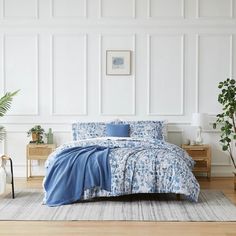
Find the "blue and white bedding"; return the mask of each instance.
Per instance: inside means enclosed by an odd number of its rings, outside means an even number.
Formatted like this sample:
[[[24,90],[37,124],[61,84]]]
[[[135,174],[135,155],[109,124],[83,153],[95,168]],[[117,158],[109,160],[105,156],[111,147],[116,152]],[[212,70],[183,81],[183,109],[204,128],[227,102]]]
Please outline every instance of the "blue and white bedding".
[[[194,162],[184,150],[173,144],[168,143],[163,140],[128,137],[127,138],[105,137],[101,137],[99,138],[83,139],[65,144],[57,148],[55,152],[51,154],[46,162],[46,176],[43,183],[47,183],[47,178],[55,160],[64,150],[74,147],[100,146],[109,148],[109,160],[111,175],[111,181],[110,191],[105,190],[100,186],[96,186],[84,189],[82,194],[72,201],[86,200],[98,197],[104,197],[126,195],[140,193],[173,193],[185,195],[188,200],[197,201],[200,189],[199,185],[192,172]],[[51,189],[45,189],[45,195],[44,202],[47,204],[50,200],[48,197],[48,193]],[[60,185],[60,183],[56,183],[58,188],[62,188],[64,192],[68,190],[65,185]],[[68,177],[70,173],[64,172],[64,179],[69,181]],[[68,164],[66,158],[64,165]],[[51,186],[55,185],[52,181]],[[78,168],[74,171],[80,171]]]

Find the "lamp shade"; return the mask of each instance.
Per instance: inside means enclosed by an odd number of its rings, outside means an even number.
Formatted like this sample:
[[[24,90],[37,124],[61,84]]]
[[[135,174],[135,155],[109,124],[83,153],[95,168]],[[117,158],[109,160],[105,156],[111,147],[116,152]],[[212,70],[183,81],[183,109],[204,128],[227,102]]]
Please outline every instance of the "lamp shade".
[[[205,127],[207,124],[207,114],[205,113],[193,113],[192,116],[192,120],[191,124],[192,126]]]

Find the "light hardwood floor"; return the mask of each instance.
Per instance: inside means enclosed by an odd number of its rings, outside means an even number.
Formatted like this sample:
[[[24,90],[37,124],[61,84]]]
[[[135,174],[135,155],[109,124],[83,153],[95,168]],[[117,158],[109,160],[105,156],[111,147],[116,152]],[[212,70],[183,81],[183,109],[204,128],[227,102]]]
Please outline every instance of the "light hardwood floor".
[[[49,221],[42,222],[36,221],[0,221],[0,235],[7,236],[13,235],[34,236],[47,236],[51,235],[64,236],[80,235],[85,236],[111,236],[124,235],[146,236],[153,235],[164,236],[169,235],[180,236],[197,236],[204,235],[211,236],[209,235],[220,236],[236,236],[236,222],[227,222],[223,223],[217,222],[142,222],[100,221],[86,221],[84,222],[68,221],[53,222]],[[203,178],[199,180],[202,189],[215,189],[223,191],[230,200],[236,204],[236,191],[233,190],[233,178],[214,178],[210,181]],[[16,186],[19,188],[41,188],[41,181],[33,181],[27,182],[21,179],[16,179]]]

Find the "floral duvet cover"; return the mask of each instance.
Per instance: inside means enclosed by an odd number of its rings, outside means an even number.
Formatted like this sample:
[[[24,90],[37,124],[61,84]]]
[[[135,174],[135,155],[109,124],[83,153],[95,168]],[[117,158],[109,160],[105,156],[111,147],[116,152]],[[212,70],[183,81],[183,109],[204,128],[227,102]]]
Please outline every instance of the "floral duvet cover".
[[[46,162],[46,169],[52,164],[55,157],[64,150],[69,148],[79,146],[84,147],[93,145],[97,145],[110,148],[109,157],[109,161],[111,169],[111,191],[105,191],[98,186],[90,189],[86,189],[80,200],[86,200],[98,197],[104,197],[126,195],[140,193],[173,193],[185,195],[188,200],[197,201],[200,190],[199,184],[198,183],[192,172],[194,162],[190,156],[181,148],[173,144],[167,142],[154,139],[126,138],[102,137],[104,138],[97,138],[85,139],[68,143],[63,145],[58,148],[51,154]]]

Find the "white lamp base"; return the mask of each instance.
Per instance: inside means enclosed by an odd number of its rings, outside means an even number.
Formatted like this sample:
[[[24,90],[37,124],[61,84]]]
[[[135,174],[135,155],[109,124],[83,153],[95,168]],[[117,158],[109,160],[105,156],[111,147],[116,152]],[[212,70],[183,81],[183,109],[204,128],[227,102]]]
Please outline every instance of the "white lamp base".
[[[203,144],[203,139],[201,135],[202,128],[199,126],[197,129],[196,133],[197,132],[195,143],[196,141],[196,145],[200,145]]]

